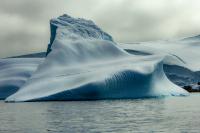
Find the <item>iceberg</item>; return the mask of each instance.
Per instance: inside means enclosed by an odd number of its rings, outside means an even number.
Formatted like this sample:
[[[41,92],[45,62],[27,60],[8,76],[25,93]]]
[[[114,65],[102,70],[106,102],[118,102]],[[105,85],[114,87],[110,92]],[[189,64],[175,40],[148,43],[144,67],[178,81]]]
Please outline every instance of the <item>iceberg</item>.
[[[37,66],[44,60],[40,58],[9,58],[7,59],[0,59],[0,100],[3,100],[12,94],[18,91],[20,87],[21,87],[37,68]]]
[[[131,54],[135,55],[142,52],[151,55],[163,55],[172,57],[173,58],[169,58],[164,61],[164,69],[165,73],[171,81],[180,86],[186,86],[190,84],[194,84],[200,81],[200,64],[199,60],[200,56],[200,41],[199,36],[194,36],[196,37],[183,38],[185,39],[170,40],[162,41],[164,40],[158,41],[146,42],[142,42],[138,44],[118,44],[119,46]],[[137,56],[145,56],[141,54]],[[180,60],[177,63],[176,59]]]
[[[46,58],[36,67],[30,72],[32,76],[27,76],[27,80],[18,91],[7,98],[6,101],[11,102],[36,101],[50,101],[81,100],[90,100],[113,99],[122,99],[141,98],[152,97],[175,96],[187,96],[188,92],[171,82],[166,76],[163,70],[163,64],[176,64],[180,66],[184,66],[184,63],[182,59],[170,54],[162,54],[158,53],[152,48],[146,51],[144,50],[144,46],[142,51],[137,52],[136,48],[132,49],[130,45],[127,51],[127,47],[119,45],[113,40],[111,36],[103,31],[91,21],[77,18],[73,18],[67,15],[63,15],[50,21],[51,32],[51,36],[47,51]]]

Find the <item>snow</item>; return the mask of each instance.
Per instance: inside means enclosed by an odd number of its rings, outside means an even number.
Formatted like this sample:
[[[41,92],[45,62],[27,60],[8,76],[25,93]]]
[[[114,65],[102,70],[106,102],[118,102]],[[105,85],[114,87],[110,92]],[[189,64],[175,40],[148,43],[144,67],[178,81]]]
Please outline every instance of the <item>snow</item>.
[[[44,59],[36,58],[30,58],[32,59],[26,58],[11,58],[7,59],[0,59],[0,99],[4,99],[8,97],[10,95],[16,92],[26,81],[32,74],[37,68],[38,64],[42,62],[43,60]]]
[[[149,43],[146,48],[146,44],[140,46],[136,46],[137,48],[131,47],[134,45],[119,45],[113,41],[112,37],[100,29],[91,21],[73,18],[67,15],[62,16],[51,20],[51,35],[50,44],[48,45],[47,56],[44,61],[40,64],[30,78],[25,82],[17,92],[7,98],[6,101],[20,102],[21,101],[39,101],[62,100],[87,100],[110,99],[140,98],[151,97],[176,96],[185,96],[189,94],[184,90],[170,81],[166,76],[163,70],[163,64],[175,64],[181,66],[186,66],[194,70],[198,69],[194,61],[190,67],[190,63],[193,61],[188,60],[189,56],[182,56],[183,53],[166,54],[167,52],[171,52],[169,47],[164,44],[160,43],[157,49],[155,51],[154,44]],[[164,53],[159,52],[163,47],[165,47],[168,51]],[[124,50],[125,49],[133,50],[131,54]],[[171,51],[175,53],[175,48]],[[137,55],[132,54],[137,53]]]
[[[135,50],[136,49],[139,51],[145,51],[155,55],[159,55],[163,54],[164,55],[168,55],[173,56],[183,62],[182,65],[181,64],[170,60],[166,62],[166,64],[182,66],[192,71],[200,71],[200,48],[200,38],[198,41],[196,37],[194,37],[192,41],[192,37],[189,37],[191,38],[181,40],[163,41],[144,42],[137,45],[133,44],[123,44],[119,45],[124,49],[128,49],[131,50],[131,49]]]
[[[135,44],[136,43],[130,44],[118,44],[120,47],[124,49],[131,54],[141,56],[145,56],[141,54],[137,54],[142,52],[151,55],[158,55],[170,57],[164,61],[164,69],[166,74],[168,78],[176,84],[180,86],[186,86],[190,84],[194,84],[200,81],[200,51],[200,40],[198,36],[193,37],[185,38],[181,40],[155,41],[149,42],[142,42]],[[131,51],[137,51],[137,53],[133,52]]]
[[[50,44],[48,45],[47,54],[52,50],[51,48],[52,44],[54,41],[56,36],[59,36],[56,34],[59,34],[57,30],[58,26],[60,30],[64,28],[65,29],[61,32],[63,33],[66,32],[70,32],[69,34],[67,33],[64,34],[64,36],[66,36],[70,35],[72,40],[76,38],[76,35],[80,35],[77,37],[90,38],[97,38],[99,39],[113,41],[112,37],[108,34],[103,31],[97,26],[92,22],[92,21],[79,18],[78,19],[74,18],[71,17],[66,14],[64,14],[64,15],[57,18],[53,19],[50,20],[50,25],[51,31]],[[61,36],[63,36],[62,35],[58,35]],[[73,33],[75,34],[72,34]]]

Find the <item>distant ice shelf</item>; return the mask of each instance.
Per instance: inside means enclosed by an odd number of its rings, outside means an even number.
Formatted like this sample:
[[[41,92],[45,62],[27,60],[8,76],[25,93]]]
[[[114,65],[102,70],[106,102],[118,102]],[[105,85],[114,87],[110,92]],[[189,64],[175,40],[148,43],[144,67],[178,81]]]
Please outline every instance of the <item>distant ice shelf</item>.
[[[6,94],[2,95],[2,98],[9,102],[38,101],[55,101],[59,100],[63,101],[72,100],[89,100],[112,99],[127,99],[170,96],[187,96],[189,93],[174,83],[181,84],[181,79],[189,82],[191,74],[196,81],[199,77],[198,72],[200,69],[200,65],[198,61],[200,46],[200,41],[196,40],[185,40],[146,42],[135,44],[120,44],[115,42],[110,35],[106,33],[97,26],[91,21],[73,18],[67,15],[63,15],[50,21],[51,31],[51,36],[47,51],[46,57],[34,58],[27,57],[23,58],[18,57],[5,59],[0,60],[0,71],[1,75],[5,75],[10,71],[9,75],[0,77],[0,84]],[[16,79],[13,86],[10,81],[14,76]],[[13,69],[7,70],[5,66],[6,65]],[[175,78],[172,83],[168,78]],[[12,86],[18,88],[12,91]],[[8,82],[4,82],[5,76]],[[188,54],[188,52],[192,52],[194,54]],[[20,66],[20,70],[16,69]],[[165,74],[167,71],[167,77]],[[164,73],[163,66],[165,70]]]

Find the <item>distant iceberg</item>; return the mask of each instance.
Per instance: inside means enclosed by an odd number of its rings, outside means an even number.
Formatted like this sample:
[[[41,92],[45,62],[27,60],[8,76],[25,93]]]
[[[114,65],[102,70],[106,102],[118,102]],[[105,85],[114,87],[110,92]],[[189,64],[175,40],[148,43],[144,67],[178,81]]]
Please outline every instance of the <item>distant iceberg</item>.
[[[157,55],[161,55],[166,56],[171,58],[169,58],[164,60],[164,71],[168,78],[176,84],[182,87],[191,84],[195,84],[200,81],[200,41],[199,36],[195,36],[193,37],[185,38],[183,39],[159,41],[155,41],[143,42],[135,44],[134,43],[130,44],[121,43],[119,46],[131,54],[139,56]]]
[[[155,97],[172,96],[184,96],[188,95],[188,92],[171,82],[166,76],[163,70],[163,64],[171,62],[180,65],[185,64],[178,58],[168,54],[153,54],[148,51],[147,50],[148,56],[144,55],[139,56],[130,53],[131,47],[128,52],[118,44],[115,43],[110,35],[104,32],[91,21],[73,18],[67,15],[64,15],[50,21],[51,25],[51,36],[50,43],[47,50],[47,56],[43,61],[39,60],[38,61],[39,66],[32,69],[32,71],[27,71],[27,73],[31,73],[31,75],[21,87],[17,92],[7,98],[6,101],[12,102],[33,101],[82,100],[118,99]],[[32,73],[33,69],[37,70]]]

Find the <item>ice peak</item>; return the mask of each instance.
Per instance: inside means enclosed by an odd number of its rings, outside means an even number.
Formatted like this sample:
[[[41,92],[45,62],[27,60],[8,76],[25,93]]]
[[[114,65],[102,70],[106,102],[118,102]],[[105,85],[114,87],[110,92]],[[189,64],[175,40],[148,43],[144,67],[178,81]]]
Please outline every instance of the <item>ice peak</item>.
[[[104,40],[113,41],[112,37],[108,34],[99,28],[93,21],[80,18],[74,18],[66,14],[62,15],[57,18],[51,19],[50,22],[51,33],[50,44],[48,45],[47,54],[51,51],[51,46],[55,38],[57,33],[57,29],[61,29],[62,35],[62,37],[66,38],[70,36],[71,36],[71,34],[79,36],[83,38],[92,39],[100,39]]]

